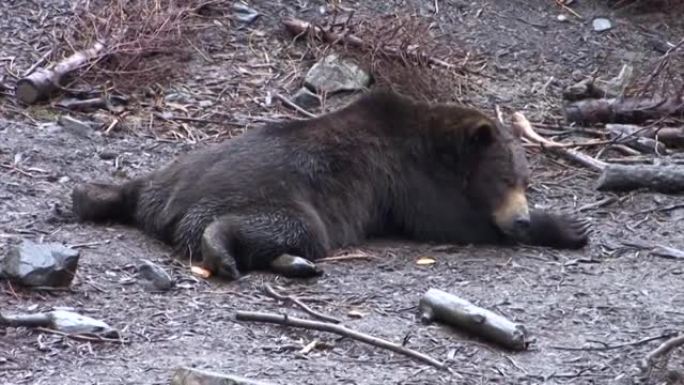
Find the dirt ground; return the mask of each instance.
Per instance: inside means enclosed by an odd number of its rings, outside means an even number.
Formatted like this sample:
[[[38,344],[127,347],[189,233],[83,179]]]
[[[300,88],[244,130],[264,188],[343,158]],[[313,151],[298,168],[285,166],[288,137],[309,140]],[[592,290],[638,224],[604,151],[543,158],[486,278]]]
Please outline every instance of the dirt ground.
[[[231,119],[225,126],[189,123],[175,141],[131,117],[130,124],[105,135],[104,128],[79,134],[53,124],[63,112],[46,106],[20,107],[11,96],[0,96],[0,255],[25,238],[81,246],[81,262],[73,286],[67,291],[30,291],[0,280],[0,305],[3,311],[26,312],[66,307],[105,321],[122,332],[128,343],[82,342],[24,328],[0,329],[0,384],[168,384],[175,367],[188,366],[226,372],[286,384],[608,384],[664,340],[637,341],[681,331],[684,320],[684,271],[681,260],[666,259],[624,246],[624,241],[684,248],[684,208],[679,197],[640,191],[622,194],[598,193],[594,188],[596,174],[536,151],[529,151],[534,178],[530,199],[536,206],[572,211],[614,195],[618,199],[611,204],[581,211],[594,225],[591,246],[579,251],[556,251],[539,248],[454,247],[377,241],[359,249],[375,258],[323,263],[326,275],[313,280],[294,280],[256,272],[231,283],[192,277],[184,261],[173,261],[169,248],[130,228],[73,223],[68,217],[70,191],[77,182],[119,179],[155,168],[180,153],[206,144],[196,140],[250,127],[268,119],[295,115],[292,111],[264,102],[268,90],[290,93],[301,85],[301,73],[313,63],[305,54],[301,60],[291,54],[304,49],[291,44],[278,22],[286,14],[310,20],[318,16],[322,1],[255,1],[251,5],[266,15],[246,29],[223,26],[202,38],[212,62],[198,55],[190,61],[191,75],[173,84],[171,92],[191,95],[189,105],[208,97],[202,89],[231,84],[226,96],[213,104]],[[343,2],[344,6],[377,14],[398,12],[434,15],[443,42],[457,42],[487,63],[482,75],[468,75],[473,87],[458,98],[490,111],[498,103],[508,112],[521,109],[532,121],[554,125],[560,121],[561,91],[579,73],[613,77],[626,62],[643,72],[660,55],[654,41],[679,41],[684,35],[684,11],[671,8],[663,12],[641,13],[610,9],[605,1],[575,0],[572,8],[585,18],[560,22],[555,18],[561,11],[553,0],[475,1],[374,1]],[[509,352],[441,325],[423,325],[416,319],[418,299],[430,287],[447,290],[526,325],[534,340],[528,352]],[[263,283],[275,284],[288,294],[297,295],[317,310],[343,318],[348,327],[398,342],[448,362],[451,372],[440,371],[387,351],[324,333],[260,324],[235,322],[235,310],[273,311],[305,316],[295,308],[264,295]],[[50,38],[35,27],[69,11],[69,2],[38,0],[5,4],[0,19],[0,68],[25,70],[41,56],[34,49]],[[133,277],[140,258],[153,260],[171,271],[179,286],[167,293],[150,293]],[[600,34],[591,29],[592,16],[607,16],[615,27]],[[680,352],[670,359],[670,369],[684,369],[684,353]],[[304,355],[298,351],[315,339],[320,347]],[[424,255],[437,261],[429,267],[415,264]],[[177,111],[161,103],[158,112]],[[251,50],[238,48],[249,40]]]

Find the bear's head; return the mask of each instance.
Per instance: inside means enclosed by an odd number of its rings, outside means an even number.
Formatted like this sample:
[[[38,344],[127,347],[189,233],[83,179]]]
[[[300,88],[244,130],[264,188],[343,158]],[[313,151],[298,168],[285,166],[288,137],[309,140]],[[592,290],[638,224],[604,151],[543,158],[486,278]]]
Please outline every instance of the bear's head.
[[[486,214],[504,234],[515,236],[524,234],[530,226],[530,216],[526,194],[530,173],[525,151],[521,143],[519,130],[507,127],[490,118],[482,112],[474,109],[450,105],[443,105],[433,109],[429,123],[433,143],[432,147],[441,159],[440,163],[449,165],[457,177],[466,200],[476,212]]]

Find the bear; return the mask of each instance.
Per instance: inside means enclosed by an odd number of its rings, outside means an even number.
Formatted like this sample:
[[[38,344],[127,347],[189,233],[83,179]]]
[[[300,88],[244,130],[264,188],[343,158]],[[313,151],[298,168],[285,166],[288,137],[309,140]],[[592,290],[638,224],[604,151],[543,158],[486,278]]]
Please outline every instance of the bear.
[[[276,259],[286,255],[314,262],[335,250],[359,244],[370,238],[391,237],[427,243],[511,245],[522,244],[563,249],[578,249],[587,245],[591,230],[587,221],[568,215],[529,209],[526,194],[530,173],[520,134],[477,109],[450,103],[428,103],[388,90],[368,91],[340,109],[314,118],[266,124],[249,130],[237,137],[184,154],[163,167],[120,184],[92,182],[79,185],[72,192],[73,212],[80,221],[117,222],[132,225],[174,247],[175,251],[202,263],[212,274],[232,280],[252,270],[269,270]]]

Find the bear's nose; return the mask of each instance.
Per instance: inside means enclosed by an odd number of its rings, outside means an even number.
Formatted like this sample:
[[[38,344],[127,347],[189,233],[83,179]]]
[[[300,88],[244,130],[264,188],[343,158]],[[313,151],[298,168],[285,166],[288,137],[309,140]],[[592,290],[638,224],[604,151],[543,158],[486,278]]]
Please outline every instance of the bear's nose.
[[[530,218],[528,215],[521,215],[514,220],[514,226],[518,229],[524,230],[529,228],[531,223]]]

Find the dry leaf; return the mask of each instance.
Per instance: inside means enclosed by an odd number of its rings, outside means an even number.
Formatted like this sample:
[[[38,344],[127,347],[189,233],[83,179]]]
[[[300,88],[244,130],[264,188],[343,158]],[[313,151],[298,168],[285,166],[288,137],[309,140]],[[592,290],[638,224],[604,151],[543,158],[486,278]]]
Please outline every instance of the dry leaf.
[[[420,257],[416,262],[417,265],[424,266],[429,266],[435,264],[436,260],[430,257]]]
[[[212,273],[208,270],[198,266],[191,266],[190,271],[195,275],[206,279],[207,278],[211,277]]]
[[[355,318],[362,318],[366,315],[365,314],[357,310],[351,310],[346,314],[350,317]]]
[[[315,348],[319,341],[317,340],[313,340],[302,349],[298,352],[301,354],[303,354],[305,355],[312,351]]]

